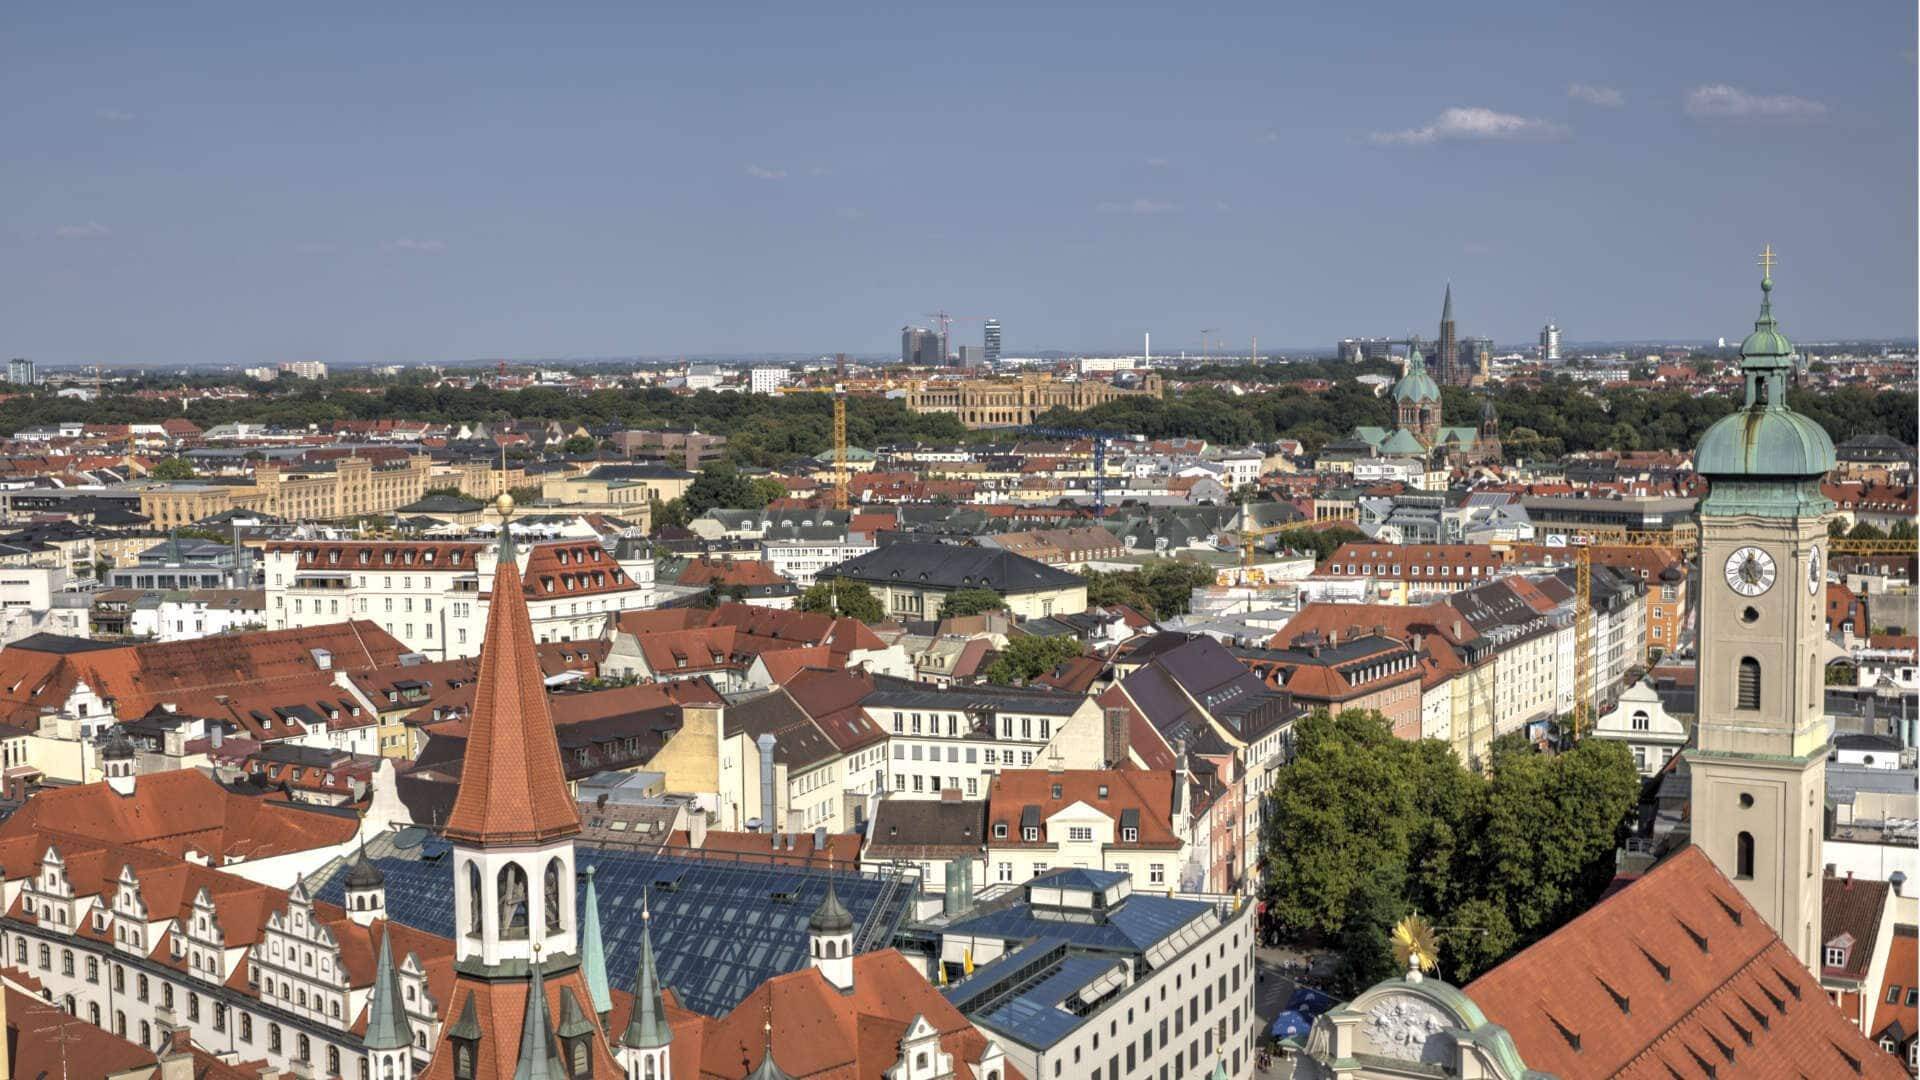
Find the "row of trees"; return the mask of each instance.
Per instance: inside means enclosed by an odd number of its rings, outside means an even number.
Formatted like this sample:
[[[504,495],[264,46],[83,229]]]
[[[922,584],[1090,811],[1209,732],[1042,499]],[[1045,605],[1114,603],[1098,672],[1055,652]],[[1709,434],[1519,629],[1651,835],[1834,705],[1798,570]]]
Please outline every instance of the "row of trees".
[[[1168,559],[1150,561],[1140,568],[1122,571],[1083,570],[1082,575],[1086,580],[1089,606],[1125,605],[1152,619],[1161,619],[1187,613],[1190,609],[1191,592],[1194,588],[1212,584],[1215,578],[1215,571],[1204,565]]]
[[[1343,955],[1345,988],[1354,992],[1396,972],[1388,937],[1394,922],[1414,911],[1441,929],[1442,976],[1457,983],[1486,970],[1591,906],[1614,875],[1614,853],[1625,837],[1641,783],[1622,744],[1589,738],[1563,754],[1542,756],[1516,737],[1495,742],[1486,776],[1465,768],[1444,741],[1395,739],[1388,721],[1374,711],[1306,716],[1295,728],[1297,756],[1271,793],[1263,856],[1268,910],[1292,935],[1334,941]]]

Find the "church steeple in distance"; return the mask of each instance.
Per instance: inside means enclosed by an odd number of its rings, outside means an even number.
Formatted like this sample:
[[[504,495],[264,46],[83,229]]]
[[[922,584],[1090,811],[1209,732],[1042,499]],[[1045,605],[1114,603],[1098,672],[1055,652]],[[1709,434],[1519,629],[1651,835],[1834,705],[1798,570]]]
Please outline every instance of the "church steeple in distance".
[[[1437,373],[1441,383],[1452,385],[1468,381],[1460,376],[1461,366],[1459,357],[1450,281],[1446,286],[1440,325],[1436,357]]]

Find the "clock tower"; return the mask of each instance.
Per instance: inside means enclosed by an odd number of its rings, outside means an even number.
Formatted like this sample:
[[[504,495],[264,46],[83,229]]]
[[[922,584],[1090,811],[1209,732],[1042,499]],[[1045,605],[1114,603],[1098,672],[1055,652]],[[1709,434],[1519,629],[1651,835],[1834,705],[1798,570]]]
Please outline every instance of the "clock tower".
[[[1710,487],[1699,508],[1702,582],[1696,746],[1685,754],[1691,770],[1691,836],[1805,964],[1816,963],[1822,891],[1821,860],[1829,727],[1824,711],[1824,608],[1826,523],[1833,506],[1819,486],[1836,461],[1831,440],[1819,425],[1788,408],[1786,392],[1793,350],[1770,312],[1772,251],[1762,254],[1762,301],[1755,329],[1740,346],[1745,402],[1706,431],[1696,453],[1696,469]]]

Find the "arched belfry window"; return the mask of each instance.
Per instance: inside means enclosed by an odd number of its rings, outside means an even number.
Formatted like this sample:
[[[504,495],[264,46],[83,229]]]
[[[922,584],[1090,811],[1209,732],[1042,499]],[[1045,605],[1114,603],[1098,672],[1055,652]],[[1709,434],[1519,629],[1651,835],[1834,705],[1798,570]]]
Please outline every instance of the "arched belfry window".
[[[523,938],[527,935],[529,922],[528,901],[528,882],[524,870],[516,863],[508,863],[502,867],[498,875],[498,907],[500,936],[504,938]]]
[[[1736,870],[1735,877],[1741,879],[1750,879],[1754,876],[1755,844],[1754,838],[1751,833],[1743,831],[1736,836]]]
[[[563,880],[563,861],[557,856],[549,860],[544,873],[543,897],[545,929],[550,934],[559,932],[562,928]]]
[[[1752,657],[1743,657],[1739,663],[1737,678],[1737,698],[1736,707],[1743,710],[1759,710],[1761,706],[1761,670],[1759,661]]]
[[[468,933],[477,937],[483,933],[483,916],[484,894],[482,875],[477,863],[469,862],[467,867],[468,871]]]

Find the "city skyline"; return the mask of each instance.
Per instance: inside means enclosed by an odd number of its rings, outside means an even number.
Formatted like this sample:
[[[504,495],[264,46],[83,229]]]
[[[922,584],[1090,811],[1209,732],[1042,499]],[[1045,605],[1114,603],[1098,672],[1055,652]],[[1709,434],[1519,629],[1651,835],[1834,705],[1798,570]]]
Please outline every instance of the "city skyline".
[[[1109,8],[1094,25],[1066,10],[1023,11],[1014,35],[984,10],[959,23],[906,13],[650,12],[575,6],[526,22],[514,11],[187,17],[132,8],[36,14],[10,36],[4,78],[20,104],[0,125],[16,154],[6,179],[8,352],[45,365],[446,361],[503,357],[896,353],[900,325],[954,310],[953,345],[980,343],[983,316],[1004,324],[1006,353],[1126,350],[1152,331],[1158,352],[1196,351],[1205,327],[1217,349],[1330,347],[1341,336],[1433,334],[1441,288],[1454,283],[1460,334],[1524,344],[1550,319],[1578,340],[1736,340],[1745,330],[1751,254],[1771,242],[1798,341],[1910,337],[1915,319],[1912,15],[1711,4],[1660,12],[1664,33],[1650,37],[1603,14],[1491,7],[1471,21],[1446,11],[1402,12],[1390,40],[1358,13],[1233,10],[1205,19]]]

